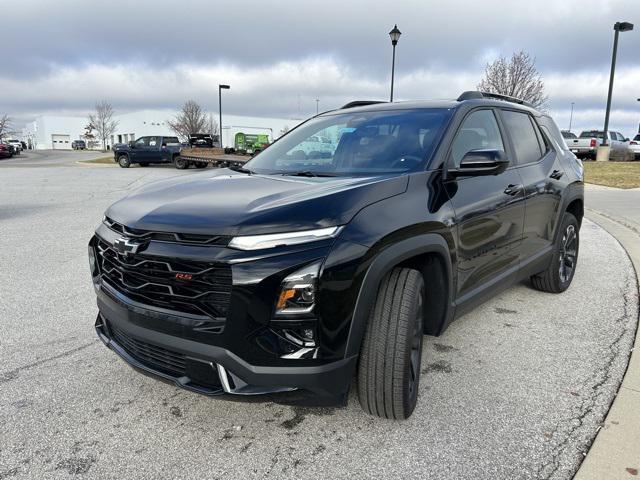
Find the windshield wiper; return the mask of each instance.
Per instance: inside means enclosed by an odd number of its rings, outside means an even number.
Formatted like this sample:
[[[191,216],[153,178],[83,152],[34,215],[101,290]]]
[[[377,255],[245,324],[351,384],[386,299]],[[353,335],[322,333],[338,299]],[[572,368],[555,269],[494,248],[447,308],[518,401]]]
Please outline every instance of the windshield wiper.
[[[324,172],[302,171],[296,171],[294,172],[285,172],[281,174],[284,176],[290,176],[311,177],[335,177],[339,175],[329,172]]]
[[[251,175],[255,173],[251,170],[245,168],[241,166],[230,166],[229,169],[237,172],[244,173]]]

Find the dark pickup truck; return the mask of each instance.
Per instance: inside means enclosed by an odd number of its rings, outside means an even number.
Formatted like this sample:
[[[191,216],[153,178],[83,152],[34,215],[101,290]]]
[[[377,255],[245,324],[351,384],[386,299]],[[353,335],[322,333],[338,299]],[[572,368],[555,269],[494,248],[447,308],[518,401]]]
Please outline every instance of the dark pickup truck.
[[[145,167],[152,163],[174,163],[179,160],[181,145],[177,137],[173,136],[146,136],[138,138],[135,142],[127,144],[119,144],[113,146],[114,160],[123,168],[127,168],[132,164],[138,164],[143,167]]]

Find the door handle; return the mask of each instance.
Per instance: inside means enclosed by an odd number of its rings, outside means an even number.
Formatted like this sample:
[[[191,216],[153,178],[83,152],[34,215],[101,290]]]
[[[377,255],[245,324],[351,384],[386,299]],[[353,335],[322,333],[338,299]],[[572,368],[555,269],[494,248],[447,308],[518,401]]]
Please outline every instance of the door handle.
[[[514,184],[510,184],[505,188],[504,193],[508,195],[513,196],[517,195],[522,189],[523,187],[522,185]]]
[[[563,172],[559,170],[555,170],[550,174],[550,178],[558,180],[559,179],[564,175],[564,172]]]

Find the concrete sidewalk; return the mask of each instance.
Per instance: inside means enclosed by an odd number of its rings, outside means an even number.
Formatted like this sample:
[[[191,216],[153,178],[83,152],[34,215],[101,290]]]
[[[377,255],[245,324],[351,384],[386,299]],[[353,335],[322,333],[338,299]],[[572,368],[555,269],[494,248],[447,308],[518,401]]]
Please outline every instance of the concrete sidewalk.
[[[600,431],[574,479],[579,480],[631,479],[640,477],[640,333],[640,328],[636,332],[635,347],[632,352],[629,364],[617,395],[614,400]],[[630,224],[628,218],[617,220],[612,216],[587,209],[587,217],[598,224],[614,236],[626,250],[631,259],[637,274],[640,273],[640,232]]]

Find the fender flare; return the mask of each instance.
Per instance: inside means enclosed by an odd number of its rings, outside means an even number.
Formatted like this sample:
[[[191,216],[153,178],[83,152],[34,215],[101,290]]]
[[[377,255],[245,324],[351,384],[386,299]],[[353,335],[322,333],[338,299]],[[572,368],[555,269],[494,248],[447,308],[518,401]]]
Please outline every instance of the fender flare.
[[[578,200],[582,201],[583,207],[584,209],[584,186],[580,183],[575,182],[567,186],[567,195],[564,196],[561,201],[558,213],[558,219],[556,223],[557,227],[553,237],[554,241],[554,245],[557,242],[560,231],[560,225],[562,221],[562,217],[566,211],[568,206],[574,201]]]
[[[395,266],[402,262],[418,255],[429,253],[437,253],[443,258],[449,285],[448,312],[444,324],[449,323],[453,316],[453,279],[451,259],[449,246],[443,236],[435,233],[429,233],[416,236],[397,243],[379,252],[372,261],[366,273],[359,291],[355,306],[345,352],[345,358],[359,354],[362,340],[369,317],[370,310],[376,299],[378,288],[383,277]]]

